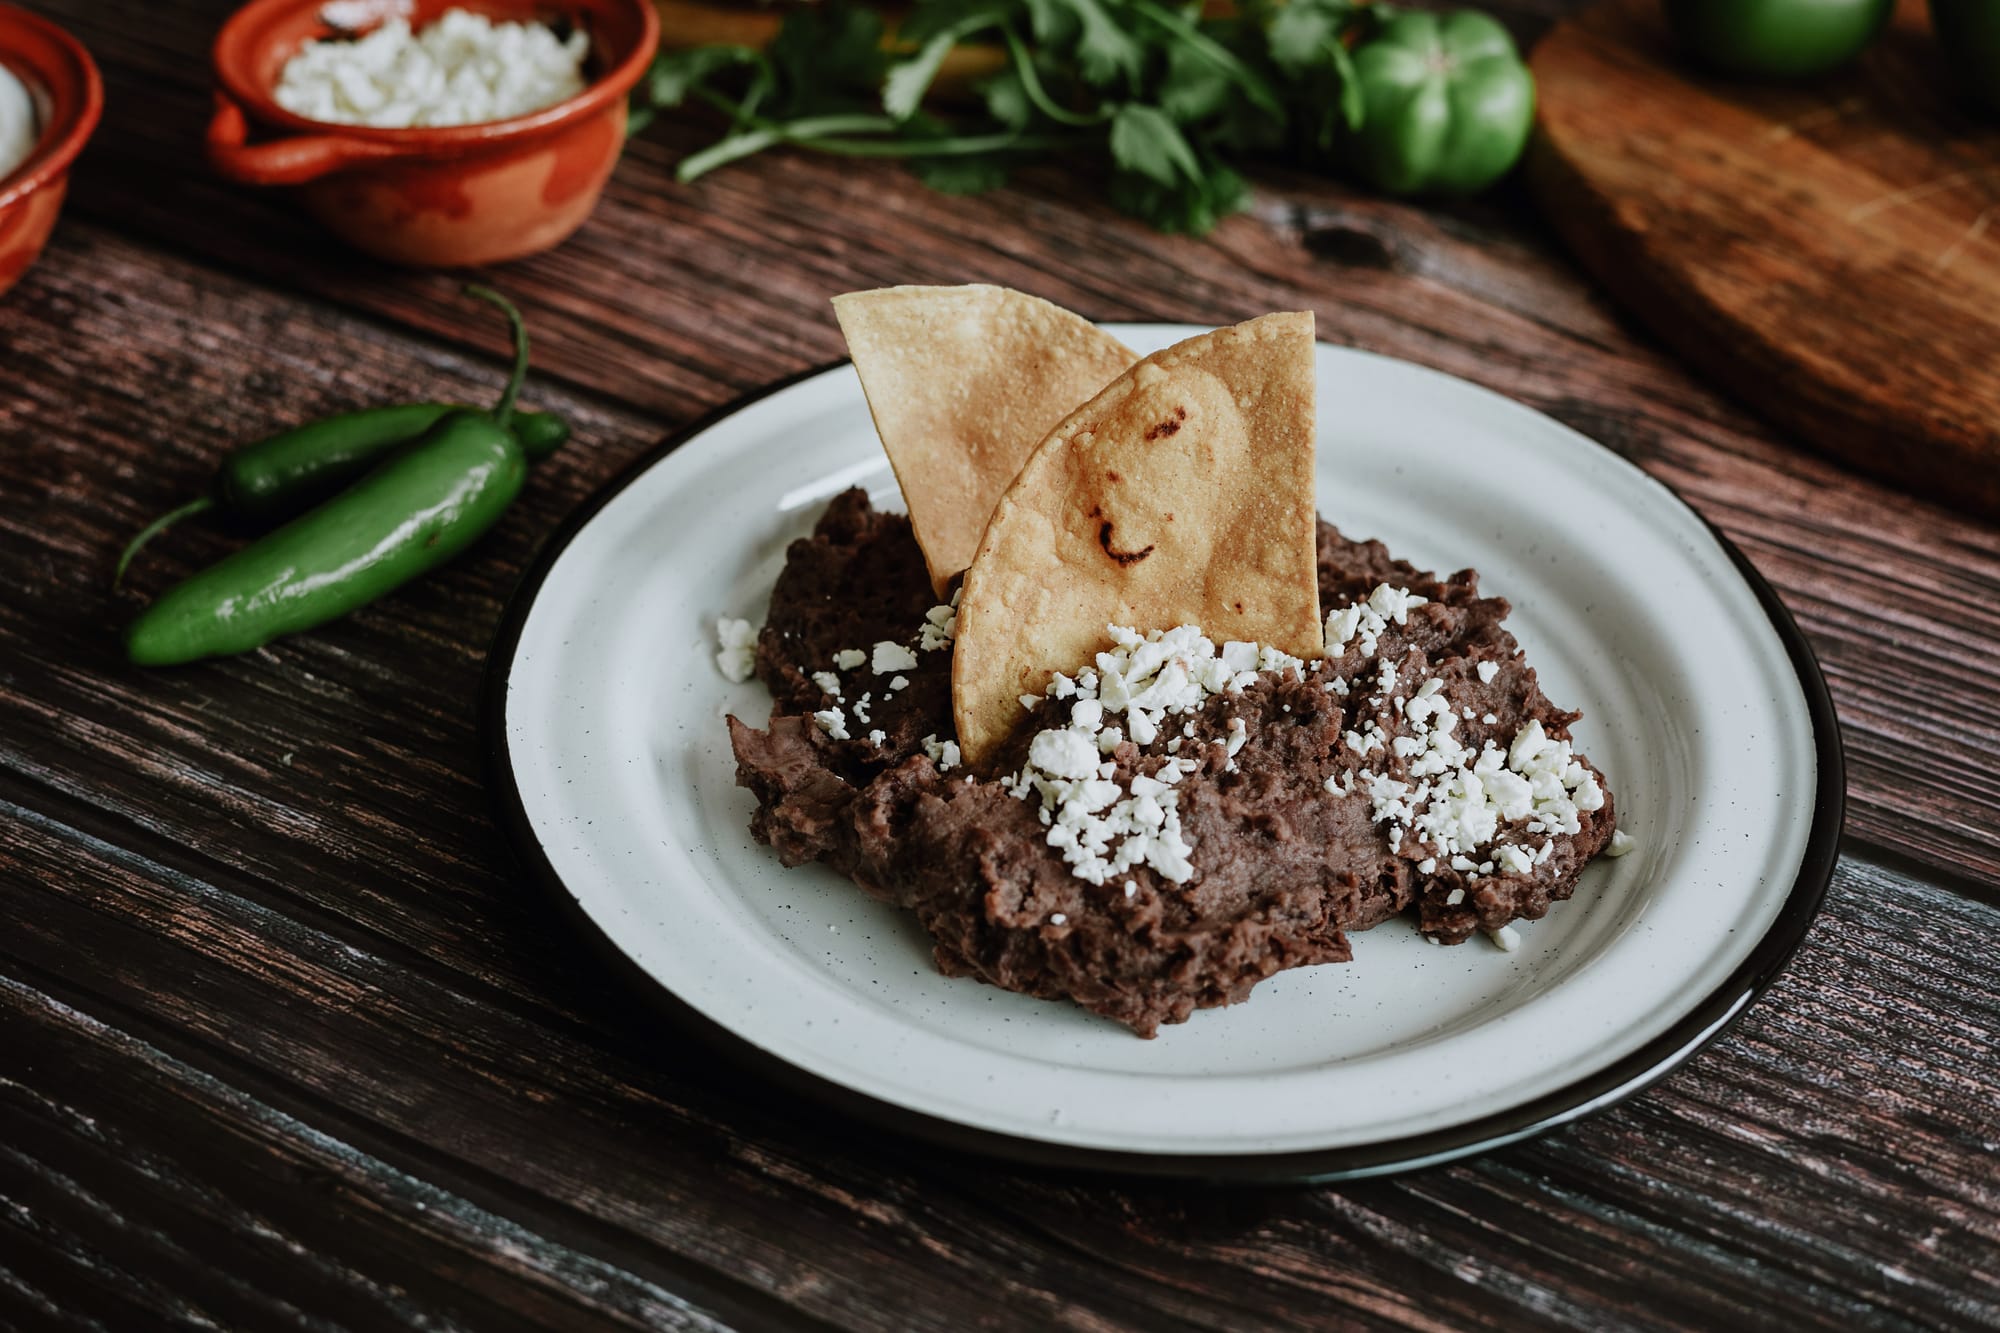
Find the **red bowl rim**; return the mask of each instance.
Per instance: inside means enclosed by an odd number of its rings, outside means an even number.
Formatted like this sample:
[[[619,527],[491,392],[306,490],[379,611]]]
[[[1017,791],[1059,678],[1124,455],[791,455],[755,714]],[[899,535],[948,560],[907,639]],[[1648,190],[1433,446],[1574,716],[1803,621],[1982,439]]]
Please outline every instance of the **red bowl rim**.
[[[74,114],[65,119],[51,119],[42,129],[28,158],[14,173],[0,177],[0,209],[6,209],[37,189],[63,176],[97,126],[103,107],[103,86],[98,68],[84,46],[66,30],[47,19],[13,5],[0,3],[0,55],[6,50],[4,34],[8,26],[31,29],[63,50],[82,74],[83,85]],[[17,66],[9,65],[10,72],[21,73]]]
[[[211,50],[211,60],[218,83],[257,123],[307,134],[443,149],[482,145],[531,134],[595,115],[626,96],[650,67],[660,38],[660,19],[650,0],[617,0],[640,17],[640,38],[626,58],[575,96],[522,116],[458,126],[387,128],[312,120],[289,111],[276,102],[270,89],[249,76],[249,44],[242,31],[251,19],[276,11],[323,8],[326,0],[252,0],[233,13],[218,33]]]

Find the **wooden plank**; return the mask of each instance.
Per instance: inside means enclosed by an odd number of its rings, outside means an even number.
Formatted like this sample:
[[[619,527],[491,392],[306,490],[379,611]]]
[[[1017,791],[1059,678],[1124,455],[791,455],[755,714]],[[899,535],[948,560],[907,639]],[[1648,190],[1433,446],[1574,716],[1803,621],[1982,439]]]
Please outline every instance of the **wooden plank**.
[[[559,1310],[565,1281],[530,1238],[556,1226],[564,1249],[643,1278],[650,1270],[731,1280],[816,1320],[850,1328],[1312,1326],[1338,1308],[1398,1327],[1508,1327],[1533,1314],[1589,1327],[1731,1327],[1748,1310],[1786,1328],[1961,1324],[1999,1318],[2000,1183],[1989,1167],[2000,1124],[2000,966],[1986,948],[2000,912],[1859,861],[1845,862],[1830,906],[1789,974],[1734,1033],[1652,1094],[1557,1137],[1413,1177],[1334,1188],[1223,1193],[1023,1172],[860,1135],[713,1063],[599,984],[538,903],[498,886],[484,898],[496,932],[471,968],[293,914],[287,894],[145,835],[120,849],[89,829],[90,807],[32,792],[39,809],[5,809],[16,835],[0,855],[18,923],[0,942],[4,1039],[37,1074],[0,1097],[0,1140],[33,1159],[10,1169],[71,1176],[137,1162],[102,1191],[151,1223],[121,1230],[76,1203],[54,1243],[117,1252],[167,1299],[219,1302],[248,1270],[332,1263],[343,1292],[399,1285],[397,1263],[457,1277],[479,1240],[430,1234],[421,1188],[482,1194],[529,1235],[494,1248],[529,1262]],[[330,1197],[259,1185],[297,1153],[347,1162]],[[547,1002],[499,1004],[465,975],[530,972]],[[367,1221],[330,1259],[324,1227],[348,1213]],[[298,1249],[236,1236],[248,1213]],[[193,1206],[204,1226],[174,1226],[174,1208]],[[242,1189],[256,1202],[206,1203]]]
[[[187,1326],[429,1328],[440,1322],[491,1330],[560,1327],[585,1314],[613,1327],[692,1331],[730,1328],[718,1315],[664,1285],[534,1232],[445,1189],[408,1175],[15,981],[0,980],[0,1027],[12,1055],[40,1075],[33,1090],[15,1082],[0,1090],[0,1115],[9,1129],[0,1150],[0,1193],[12,1206],[0,1225],[13,1235],[8,1253],[41,1252],[32,1274],[58,1308],[132,1326],[163,1317]],[[766,1306],[737,1302],[739,1320]]]

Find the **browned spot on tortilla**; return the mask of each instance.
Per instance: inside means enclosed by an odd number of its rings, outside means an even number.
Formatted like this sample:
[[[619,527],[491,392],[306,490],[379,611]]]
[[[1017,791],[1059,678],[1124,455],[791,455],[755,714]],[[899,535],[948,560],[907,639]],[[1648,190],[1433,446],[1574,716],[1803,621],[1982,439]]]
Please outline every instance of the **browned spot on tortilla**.
[[[1117,482],[1122,480],[1122,475],[1118,472],[1114,470],[1107,470],[1106,475],[1107,479],[1113,482]]]
[[[1144,433],[1144,437],[1148,442],[1172,435],[1179,430],[1187,415],[1185,406],[1176,406],[1169,417],[1148,428]]]
[[[953,713],[962,759],[975,771],[990,763],[1021,721],[1020,698],[1101,651],[1108,624],[1153,630],[1193,624],[1229,640],[1270,643],[1307,660],[1323,655],[1313,513],[1314,348],[1312,315],[1291,311],[1199,336],[1151,356],[1109,383],[1044,439],[996,505],[964,583],[953,655]],[[1172,440],[1145,439],[1147,431],[1184,411]]]
[[[1098,538],[1100,545],[1112,560],[1123,566],[1133,565],[1143,560],[1152,553],[1155,548],[1152,543],[1137,552],[1115,550],[1110,542],[1114,526],[1109,520],[1101,523]],[[1097,516],[1098,511],[1093,510],[1093,516]]]

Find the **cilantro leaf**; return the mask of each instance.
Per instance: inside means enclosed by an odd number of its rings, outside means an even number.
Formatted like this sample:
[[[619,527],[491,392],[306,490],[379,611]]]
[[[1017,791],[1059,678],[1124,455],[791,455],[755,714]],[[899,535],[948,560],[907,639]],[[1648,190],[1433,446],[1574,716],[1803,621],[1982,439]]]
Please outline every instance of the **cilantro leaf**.
[[[1093,87],[1104,87],[1123,81],[1127,86],[1138,77],[1144,58],[1144,49],[1137,38],[1113,19],[1098,0],[1062,0],[1076,15],[1079,31],[1074,54],[1082,80]]]
[[[1111,122],[1109,147],[1116,166],[1123,171],[1135,173],[1170,189],[1187,180],[1198,180],[1202,174],[1202,165],[1174,120],[1159,107],[1136,103],[1127,103],[1119,107]]]
[[[1113,205],[1161,230],[1170,233],[1205,235],[1225,217],[1248,206],[1249,191],[1241,176],[1221,164],[1213,164],[1198,178],[1169,187],[1134,171],[1115,172],[1108,186]]]
[[[882,105],[885,113],[898,120],[905,120],[915,113],[944,59],[955,44],[955,36],[948,30],[930,38],[914,56],[889,67],[882,86]]]
[[[1037,42],[1050,49],[1065,49],[1073,44],[1080,25],[1077,13],[1068,0],[1023,0],[1029,15],[1031,32]]]
[[[980,91],[987,114],[1002,125],[1015,130],[1024,129],[1032,119],[1033,109],[1020,74],[1012,67],[993,76],[981,85]]]
[[[915,55],[890,67],[882,85],[882,107],[894,119],[905,120],[915,113],[948,54],[956,45],[974,33],[998,25],[1002,16],[996,8],[981,7],[927,37]]]
[[[1328,45],[1335,42],[1344,16],[1338,17],[1325,6],[1295,1],[1279,9],[1266,30],[1269,54],[1273,62],[1288,75],[1296,76],[1319,61]]]
[[[1362,87],[1350,52],[1344,43],[1336,39],[1328,44],[1326,54],[1340,84],[1339,108],[1345,128],[1351,133],[1361,129],[1365,107]]]
[[[862,108],[879,102],[882,73],[889,60],[882,50],[883,20],[878,12],[839,0],[827,1],[789,11],[767,52],[782,88],[778,111],[788,117]]]
[[[712,45],[662,53],[656,58],[647,76],[647,93],[652,104],[660,109],[680,106],[696,86],[706,83],[721,71],[740,66],[767,66],[764,55],[754,49],[739,45]]]
[[[1223,71],[1199,53],[1185,46],[1176,46],[1169,52],[1160,94],[1160,106],[1174,121],[1183,126],[1206,120],[1223,112],[1235,92],[1235,85]]]

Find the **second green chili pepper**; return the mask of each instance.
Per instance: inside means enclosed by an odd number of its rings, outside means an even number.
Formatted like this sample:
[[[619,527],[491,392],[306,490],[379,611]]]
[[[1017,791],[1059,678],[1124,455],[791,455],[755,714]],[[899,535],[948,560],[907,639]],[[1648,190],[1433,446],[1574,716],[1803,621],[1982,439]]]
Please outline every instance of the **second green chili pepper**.
[[[338,496],[163,593],[125,632],[128,658],[141,665],[168,665],[251,650],[281,635],[307,629],[353,610],[449,560],[493,526],[522,489],[528,457],[509,424],[528,361],[528,340],[520,315],[504,298],[486,288],[468,287],[467,291],[505,310],[514,330],[515,362],[507,387],[492,414],[464,408],[444,414],[420,438],[394,453]]]
[[[213,509],[255,524],[269,524],[295,516],[330,496],[393,451],[420,436],[451,411],[470,410],[459,404],[422,402],[363,409],[312,422],[239,448],[223,460],[208,494],[162,515],[135,536],[121,554],[114,574],[114,589],[139,551],[163,531],[182,520]],[[530,461],[545,457],[567,440],[571,429],[561,417],[551,413],[519,412],[511,423]]]

